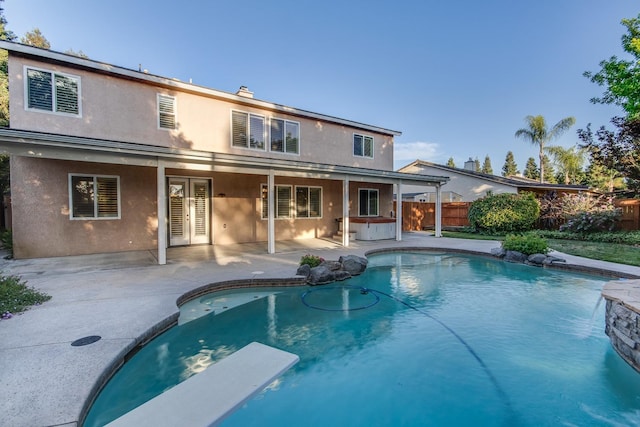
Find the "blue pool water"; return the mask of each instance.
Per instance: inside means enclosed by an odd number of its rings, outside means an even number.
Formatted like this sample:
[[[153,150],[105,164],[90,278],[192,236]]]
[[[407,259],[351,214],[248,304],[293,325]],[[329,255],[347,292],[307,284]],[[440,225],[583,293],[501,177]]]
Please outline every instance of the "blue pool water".
[[[251,342],[256,341],[300,355],[301,362],[223,422],[223,426],[470,426],[617,426],[640,425],[640,376],[614,353],[604,332],[604,304],[598,304],[604,279],[506,263],[492,259],[455,254],[397,253],[372,256],[366,273],[344,282],[323,287],[261,289],[210,294],[193,302],[192,313],[205,306],[209,314],[189,317],[148,344],[120,369],[97,398],[83,425],[100,426],[114,419]]]

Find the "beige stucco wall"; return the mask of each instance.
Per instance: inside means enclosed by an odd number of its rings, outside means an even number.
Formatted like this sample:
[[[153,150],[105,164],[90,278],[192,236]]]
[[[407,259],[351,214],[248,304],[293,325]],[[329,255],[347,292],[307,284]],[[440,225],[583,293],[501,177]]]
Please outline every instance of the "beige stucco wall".
[[[503,184],[497,182],[489,179],[485,179],[481,177],[476,177],[431,167],[427,165],[415,165],[401,170],[404,172],[428,175],[447,176],[451,179],[446,184],[441,187],[442,191],[452,191],[463,196],[461,201],[470,202],[482,197],[486,196],[489,191],[494,194],[507,193],[517,193],[517,187]],[[403,185],[402,190],[403,194],[430,191],[435,192],[435,189],[426,189],[422,187],[407,185]]]
[[[15,258],[28,258],[103,253],[133,250],[157,250],[156,169],[152,168],[19,157],[11,157],[14,252]],[[267,176],[173,170],[167,169],[167,176],[199,177],[212,179],[212,239],[214,244],[223,244],[267,241],[267,220],[261,219],[261,184],[266,184]],[[93,175],[116,175],[120,177],[121,219],[73,220],[69,219],[69,173]],[[323,205],[322,218],[275,219],[276,240],[323,237],[332,237],[338,230],[336,219],[343,216],[342,199],[342,181],[294,178],[276,176],[276,185],[297,185],[322,187]],[[392,185],[350,182],[350,216],[358,216],[358,189],[363,188],[376,188],[380,190],[380,215],[389,217],[393,198]]]
[[[157,245],[156,182],[155,168],[128,167],[84,162],[62,161],[20,157],[11,157],[11,164],[14,252],[15,258],[25,258],[59,256],[146,249],[155,249]],[[70,220],[69,215],[69,173],[78,173],[92,175],[120,175],[121,193],[121,219],[83,220]]]
[[[10,87],[11,128],[144,144],[244,155],[386,170],[393,170],[393,136],[333,123],[251,106],[240,96],[235,102],[194,93],[180,92],[143,82],[47,63],[10,55],[9,67]],[[300,122],[300,155],[296,155],[232,147],[230,134],[231,112],[235,110]],[[25,92],[24,69],[25,65],[79,76],[81,81],[82,117],[72,117],[44,112],[25,111]],[[177,115],[178,129],[174,131],[160,130],[157,125],[157,93],[175,96],[177,100]],[[374,159],[353,156],[353,133],[374,136]]]

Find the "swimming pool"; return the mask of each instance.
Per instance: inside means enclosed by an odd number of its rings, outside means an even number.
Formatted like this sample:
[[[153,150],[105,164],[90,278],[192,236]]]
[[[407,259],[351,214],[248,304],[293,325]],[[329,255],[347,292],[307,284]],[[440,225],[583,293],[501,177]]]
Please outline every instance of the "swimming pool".
[[[101,426],[255,340],[300,355],[300,362],[224,422],[224,426],[338,425],[363,426],[485,425],[489,426],[592,425],[640,425],[640,376],[613,351],[603,330],[604,304],[597,305],[604,279],[508,263],[488,258],[446,253],[392,253],[372,256],[366,273],[341,283],[320,287],[259,289],[211,294],[198,299],[188,311],[194,313],[198,305],[204,310],[159,336],[130,359],[103,389],[85,420],[84,426]]]

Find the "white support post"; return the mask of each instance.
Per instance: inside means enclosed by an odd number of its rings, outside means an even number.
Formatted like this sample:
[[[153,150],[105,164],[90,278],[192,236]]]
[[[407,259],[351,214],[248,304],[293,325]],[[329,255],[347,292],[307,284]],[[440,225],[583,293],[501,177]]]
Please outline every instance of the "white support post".
[[[157,217],[158,223],[157,227],[158,261],[158,265],[165,265],[167,262],[167,221],[166,212],[167,208],[166,203],[166,189],[165,166],[163,160],[158,160],[157,167]]]
[[[436,195],[435,218],[435,237],[442,237],[442,215],[441,208],[442,210],[441,195],[441,186],[439,183],[436,187]]]
[[[395,211],[396,219],[396,241],[401,241],[402,239],[403,210],[402,209],[402,181],[398,180],[397,186],[396,205],[396,213]]]
[[[268,200],[268,254],[274,254],[275,252],[275,195],[274,197],[275,189],[275,177],[274,170],[270,169],[268,177],[268,192],[267,196]]]
[[[342,243],[344,247],[349,247],[349,234],[350,230],[349,219],[349,178],[345,177],[343,181],[343,228]]]

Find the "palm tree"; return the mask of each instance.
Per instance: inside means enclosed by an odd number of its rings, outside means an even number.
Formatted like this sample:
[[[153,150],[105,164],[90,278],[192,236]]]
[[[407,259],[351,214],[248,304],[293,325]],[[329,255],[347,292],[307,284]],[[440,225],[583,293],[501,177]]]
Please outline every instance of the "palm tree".
[[[585,150],[580,148],[572,147],[568,149],[560,146],[550,146],[545,148],[546,151],[553,156],[555,164],[557,165],[560,173],[564,175],[565,184],[576,183],[576,176],[582,171],[585,160]]]
[[[575,124],[575,117],[569,117],[565,118],[556,123],[549,131],[545,119],[541,114],[536,116],[528,116],[524,119],[528,124],[528,128],[524,128],[517,130],[514,137],[521,137],[527,140],[534,145],[539,146],[540,170],[540,181],[544,183],[544,148],[545,144],[560,136],[565,131]]]

